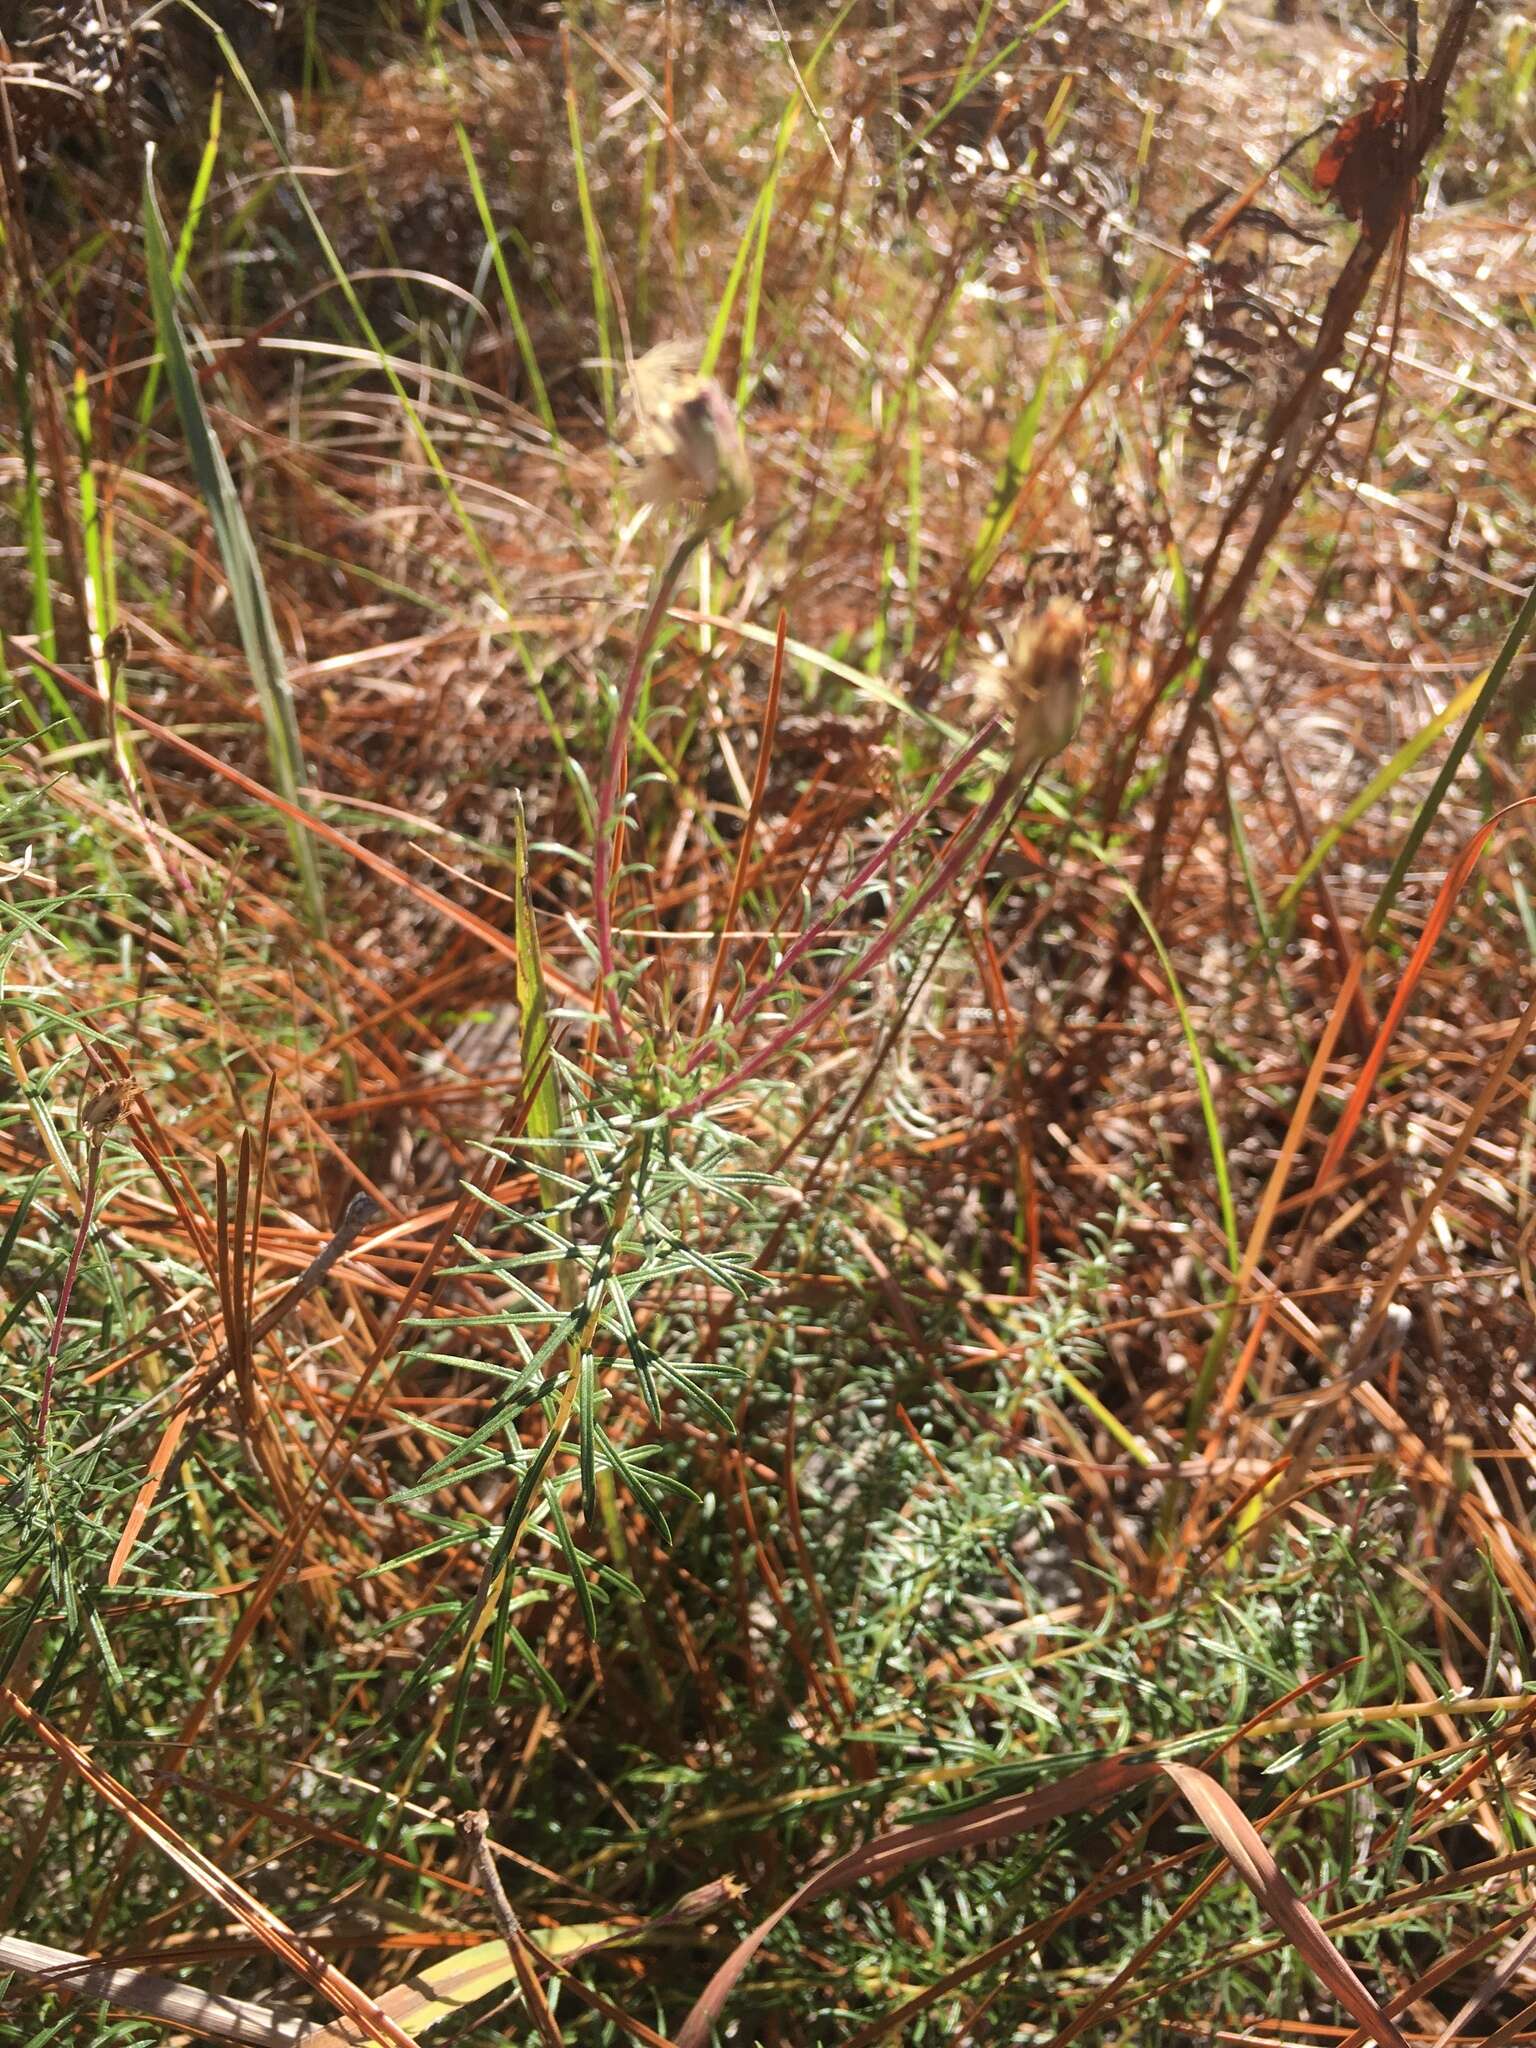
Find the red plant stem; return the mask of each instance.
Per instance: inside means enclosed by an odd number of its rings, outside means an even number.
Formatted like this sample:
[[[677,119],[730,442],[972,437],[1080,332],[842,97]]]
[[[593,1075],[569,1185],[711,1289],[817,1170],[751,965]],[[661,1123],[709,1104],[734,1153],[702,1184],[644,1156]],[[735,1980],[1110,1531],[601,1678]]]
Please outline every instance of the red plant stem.
[[[811,1033],[854,983],[875,968],[919,915],[951,886],[981,842],[1018,793],[1018,778],[1011,774],[1002,781],[979,813],[957,832],[939,866],[906,908],[854,962],[844,969],[831,986],[799,1016],[777,1032],[735,1071],[674,1111],[676,1119],[696,1113],[761,1073],[797,1040]]]
[[[780,706],[788,621],[787,612],[781,607],[778,615],[773,666],[762,721],[754,780],[747,811],[736,853],[731,887],[726,907],[720,942],[716,949],[708,984],[700,1011],[701,1029],[706,1030],[712,1017],[736,919],[745,890],[752,850],[768,783]]]
[[[942,800],[990,742],[997,738],[1000,728],[997,720],[989,720],[941,775],[928,799],[909,813],[841,890],[826,913],[795,937],[770,975],[732,1012],[729,1020],[733,1028],[743,1026],[759,1007],[781,988],[785,979],[801,958],[829,932],[834,922]],[[699,1042],[684,1069],[692,1072],[709,1052],[708,1041]]]
[[[660,575],[652,601],[638,636],[608,741],[595,812],[593,884],[595,934],[601,990],[621,1053],[627,1041],[617,987],[613,935],[613,897],[622,831],[619,804],[627,767],[629,736],[649,656],[679,578],[691,554],[707,536],[703,530],[695,530],[681,539]]]
[[[88,1145],[85,1179],[82,1194],[82,1213],[66,1269],[49,1341],[47,1360],[38,1411],[37,1425],[39,1448],[46,1442],[58,1354],[61,1347],[67,1312],[85,1244],[90,1232],[101,1152],[98,1142]]]

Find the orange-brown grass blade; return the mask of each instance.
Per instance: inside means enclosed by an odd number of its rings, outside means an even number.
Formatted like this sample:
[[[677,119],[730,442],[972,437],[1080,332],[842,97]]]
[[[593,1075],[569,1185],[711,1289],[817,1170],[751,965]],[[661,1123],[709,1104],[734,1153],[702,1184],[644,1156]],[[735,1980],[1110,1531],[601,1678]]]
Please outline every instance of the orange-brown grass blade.
[[[1197,1846],[1158,1858],[1153,1864],[1115,1869],[1145,1848],[1171,1803],[1166,1799],[1153,1807],[1107,1869],[1094,1877],[1077,1897],[1038,1920],[1013,1929],[989,1949],[974,1953],[912,1998],[849,2038],[843,2048],[870,2048],[885,2038],[899,2038],[910,2021],[974,1977],[1030,1947],[1045,1944],[1070,1919],[1098,1912],[1105,1904],[1140,1885],[1160,1883],[1200,1855]],[[1104,1985],[1053,2037],[1046,2048],[1066,2048],[1099,2023],[1121,1989],[1196,1910],[1222,1876],[1220,1865],[1200,1880],[1108,1984]],[[1360,1660],[1353,1658],[1309,1676],[1232,1735],[1222,1751],[1233,1748],[1298,1700],[1336,1681]],[[1272,1818],[1295,1807],[1289,1799]]]
[[[1316,1975],[1381,2048],[1408,2048],[1405,2040],[1284,1877],[1256,1830],[1214,1779],[1192,1766],[1122,1757],[1104,1759],[1037,1791],[992,1800],[953,1817],[891,1830],[826,1866],[743,1938],[717,1970],[677,2034],[677,2048],[704,2048],[735,1984],[776,1927],[797,1907],[865,1878],[882,1881],[917,1863],[1005,1841],[1064,1816],[1104,1805],[1161,1772],[1169,1777],[1257,1899]]]
[[[105,1580],[108,1589],[116,1587],[158,1493],[193,1411],[193,1404],[189,1401],[181,1404],[172,1414],[152,1457],[149,1467],[140,1485],[109,1564]]]
[[[701,1029],[708,1028],[745,887],[751,854],[770,767],[779,710],[787,633],[787,612],[781,607],[778,616],[772,672],[762,720],[759,749],[749,807],[740,842],[721,935],[701,1012]]]
[[[1261,1837],[1223,1787],[1205,1773],[1171,1760],[1162,1766],[1239,1875],[1308,1966],[1350,2015],[1386,2048],[1407,2048],[1400,2034],[1302,1900],[1295,1894]]]
[[[1469,841],[1445,878],[1379,1032],[1357,1080],[1319,1168],[1316,1185],[1320,1187],[1330,1179],[1360,1123],[1397,1028],[1461,893],[1491,835],[1512,815],[1536,802],[1536,798],[1524,797],[1497,811]]]
[[[174,1738],[169,1752],[173,1769],[198,1736],[220,1690],[246,1648],[327,1503],[342,1488],[348,1467],[346,1459],[331,1457],[383,1364],[396,1349],[400,1333],[421,1296],[427,1295],[450,1244],[471,1209],[478,1191],[472,1177],[465,1177],[455,1200],[444,1210],[441,1224],[418,1268],[408,1282],[339,1416],[335,1419],[311,1481],[309,1495],[289,1521],[244,1610],[240,1614],[207,1679],[200,1698],[184,1718],[180,1734]],[[525,1127],[529,1099],[523,1095],[503,1120],[499,1134],[517,1139]],[[110,1883],[120,1886],[139,1848],[139,1841],[130,1841],[117,1861]]]
[[[156,1813],[110,1775],[88,1753],[36,1713],[7,1686],[0,1686],[0,1702],[141,1836],[180,1868],[204,1894],[240,1921],[275,1956],[363,2030],[364,2037],[392,2048],[415,2048],[410,2036],[366,1993],[293,1932],[237,1882],[222,1872]]]
[[[1357,952],[1353,957],[1306,1076],[1253,1225],[1235,1284],[1238,1294],[1246,1299],[1265,1250],[1293,1161],[1305,1138],[1315,1103],[1343,1025],[1351,1012],[1363,965],[1363,955]]]
[[[249,1355],[243,1317],[244,1213],[247,1197],[250,1161],[248,1133],[242,1133],[238,1188],[234,1214],[231,1218],[227,1167],[221,1157],[216,1162],[216,1200],[217,1288],[227,1350],[242,1398],[250,1397]]]
[[[1500,1961],[1451,2019],[1433,2044],[1433,2048],[1445,2048],[1477,2014],[1507,1987],[1536,1948],[1536,1926],[1533,1926],[1513,1944]],[[1501,2027],[1493,2039],[1504,2039],[1507,2030]],[[1531,2008],[1527,2007],[1517,2018],[1528,2019]]]
[[[135,1146],[166,1195],[210,1282],[216,1275],[216,1257],[208,1214],[173,1146],[147,1099],[142,1097],[125,1121]]]
[[[1459,1173],[1472,1144],[1536,1027],[1536,995],[1528,1002],[1463,1121],[1426,1197],[1418,1206],[1395,1251],[1391,1263],[1373,1295],[1369,1317],[1351,1347],[1351,1355],[1367,1353],[1384,1326],[1393,1297],[1433,1216]]]
[[[250,1239],[242,1288],[243,1300],[242,1316],[244,1329],[249,1333],[255,1320],[254,1307],[261,1234],[261,1218],[272,1125],[277,1089],[277,1076],[274,1071],[269,1077],[260,1130],[256,1148]]]
[[[253,1172],[253,1153],[248,1130],[241,1135],[234,1218],[231,1226],[226,1168],[222,1159],[217,1162],[215,1219],[217,1259],[215,1275],[228,1354],[247,1409],[252,1399],[251,1305],[254,1282],[255,1238],[247,1252],[246,1241]],[[107,1588],[117,1586],[194,1410],[194,1395],[187,1395],[172,1414],[137,1493],[106,1573]],[[256,1171],[258,1211],[276,1080],[268,1089]]]
[[[515,940],[472,912],[458,905],[322,819],[286,801],[271,789],[222,761],[183,736],[124,703],[118,714],[289,821],[297,824],[338,849],[360,865],[472,935],[503,958],[516,962]],[[586,1005],[591,1001],[591,992],[552,972],[548,975],[565,999]],[[61,668],[55,678],[84,696],[95,694]],[[53,675],[56,665],[44,662],[32,650],[24,650],[27,660],[46,667]]]

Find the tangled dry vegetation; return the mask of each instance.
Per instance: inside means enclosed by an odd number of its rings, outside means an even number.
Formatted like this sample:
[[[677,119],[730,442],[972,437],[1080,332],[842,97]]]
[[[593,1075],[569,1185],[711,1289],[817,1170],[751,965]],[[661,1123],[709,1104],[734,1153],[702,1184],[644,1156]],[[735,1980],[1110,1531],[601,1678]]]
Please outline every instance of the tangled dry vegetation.
[[[0,2040],[514,2041],[1439,2043],[1536,2039],[1530,1635],[1536,1619],[1530,796],[1536,28],[1474,0],[1019,8],[1002,0],[386,6],[156,9],[25,5],[4,52],[0,528],[5,1089],[0,1141]]]

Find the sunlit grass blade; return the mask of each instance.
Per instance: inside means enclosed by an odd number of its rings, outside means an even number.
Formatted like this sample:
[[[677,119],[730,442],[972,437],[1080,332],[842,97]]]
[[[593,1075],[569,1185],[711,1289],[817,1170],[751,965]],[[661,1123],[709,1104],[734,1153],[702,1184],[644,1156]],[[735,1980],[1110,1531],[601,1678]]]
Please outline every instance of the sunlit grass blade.
[[[1292,909],[1311,879],[1340,840],[1360,819],[1390,792],[1454,722],[1470,710],[1475,711],[1488,679],[1486,674],[1466,686],[1391,757],[1331,824],[1320,832],[1280,898],[1276,909],[1283,914]]]
[[[1418,812],[1362,932],[1362,942],[1367,944],[1379,935],[1414,858],[1442,804],[1476,734],[1485,719],[1518,654],[1536,622],[1536,582],[1532,583],[1496,660],[1490,668],[1465,723],[1451,749],[1433,787]]]
[[[121,661],[107,659],[106,642],[115,622],[115,595],[111,554],[96,471],[89,387],[84,368],[75,366],[70,399],[70,416],[76,442],[85,599],[88,607],[87,629],[89,658],[98,693],[104,701],[111,748],[118,771],[126,783],[133,780],[131,736],[117,718],[117,698],[122,670]]]
[[[160,347],[190,456],[225,569],[241,637],[267,736],[268,757],[275,791],[295,809],[304,809],[300,794],[307,781],[300,734],[283,652],[253,537],[221,447],[212,430],[176,308],[168,248],[151,183],[146,172],[143,217],[147,269]],[[310,835],[292,819],[284,819],[311,925],[318,934],[326,925],[322,883]]]
[[[558,428],[530,334],[506,260],[502,236],[496,226],[469,136],[462,122],[454,124],[471,191],[507,313],[540,420],[555,443],[559,441]]]
[[[701,375],[711,375],[718,363],[742,281],[750,260],[752,273],[744,319],[740,369],[737,386],[737,406],[743,405],[752,387],[751,362],[761,302],[767,245],[779,180],[805,100],[801,90],[808,94],[823,57],[851,10],[854,0],[845,0],[797,77],[797,91],[788,98],[779,122],[769,169],[735,253],[701,359]]]
[[[519,1009],[522,1086],[528,1098],[526,1132],[534,1147],[541,1201],[547,1210],[557,1206],[560,1189],[545,1168],[552,1163],[550,1148],[561,1127],[560,1099],[549,1019],[548,994],[528,886],[526,822],[520,800],[514,817],[514,942],[516,950],[516,990]]]
[[[1025,480],[1047,394],[1051,389],[1055,354],[1054,350],[1011,432],[1008,448],[971,555],[968,574],[972,588],[978,588],[987,580],[1018,511],[1021,490]]]
[[[195,176],[171,265],[171,284],[178,289],[185,276],[197,230],[205,208],[219,149],[222,126],[223,87],[215,87],[210,107],[208,133]],[[137,420],[141,429],[147,426],[155,411],[163,363],[158,359],[149,366],[137,409]]]
[[[1242,1255],[1226,1147],[1205,1057],[1173,961],[1155,924],[1135,890],[1126,884],[1126,893],[1151,942],[1165,976],[1192,1063],[1201,1110],[1217,1184],[1229,1279],[1223,1304],[1186,1409],[1184,1435],[1186,1449],[1192,1444],[1210,1401],[1233,1322],[1236,1298],[1235,1278]]]
[[[562,23],[561,44],[565,75],[564,103],[586,253],[599,352],[599,377],[605,423],[610,436],[616,431],[617,421],[615,331],[605,249],[593,202],[586,160],[586,151],[572,68],[568,27]]]

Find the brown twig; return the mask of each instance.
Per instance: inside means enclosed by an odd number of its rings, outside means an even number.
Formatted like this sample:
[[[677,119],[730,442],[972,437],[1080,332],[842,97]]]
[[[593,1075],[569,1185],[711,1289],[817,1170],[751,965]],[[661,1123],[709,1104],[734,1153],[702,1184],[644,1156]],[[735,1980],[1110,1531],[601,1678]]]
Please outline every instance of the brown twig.
[[[460,1839],[469,1852],[472,1867],[494,1915],[512,1961],[522,1996],[541,2039],[551,2048],[560,2048],[562,2037],[533,1968],[528,1940],[501,1882],[488,1840],[489,1814],[483,1809],[471,1809],[458,1814],[455,1825]]]

